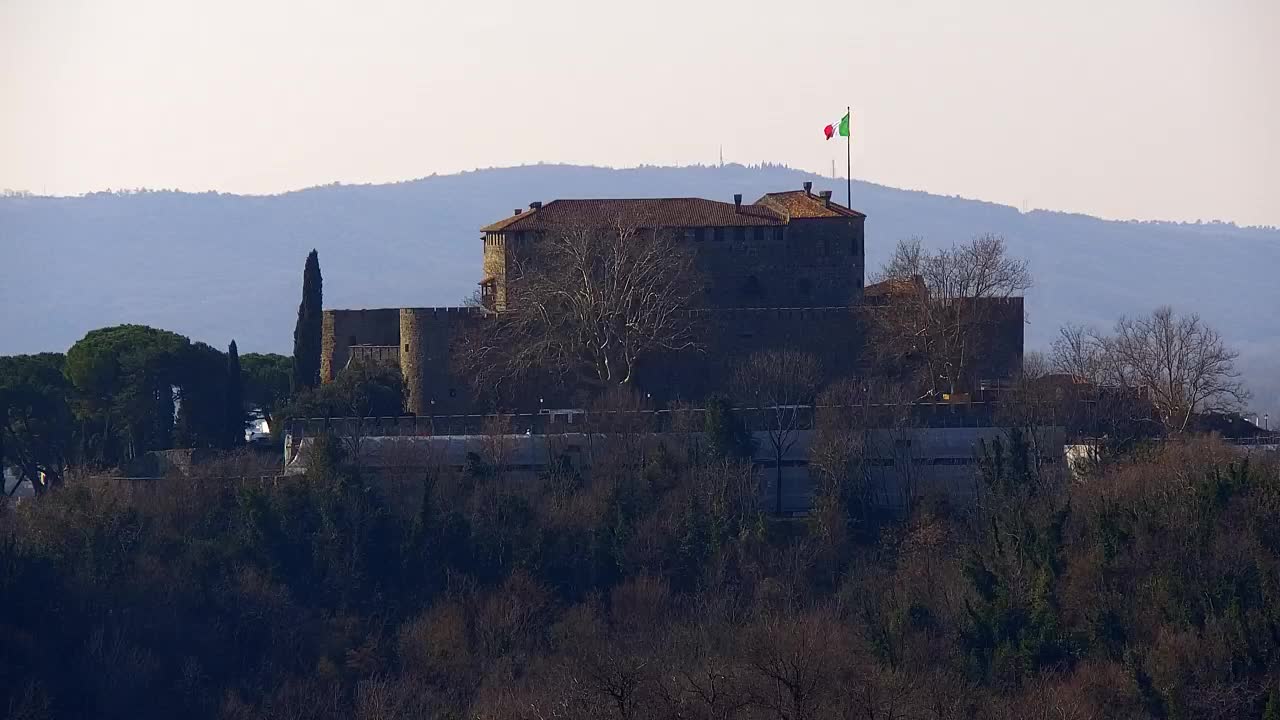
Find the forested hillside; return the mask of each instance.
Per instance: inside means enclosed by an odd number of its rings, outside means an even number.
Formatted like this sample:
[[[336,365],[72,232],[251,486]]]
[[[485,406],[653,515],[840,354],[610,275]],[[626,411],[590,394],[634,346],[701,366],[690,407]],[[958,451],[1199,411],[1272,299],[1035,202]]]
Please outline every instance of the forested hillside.
[[[0,712],[11,718],[249,718],[390,720],[395,718],[809,720],[824,718],[964,719],[1241,718],[1272,720],[1280,714],[1280,473],[1275,465],[1210,441],[1181,439],[1118,459],[1080,483],[1033,459],[1024,435],[980,448],[976,507],[954,508],[943,498],[920,498],[904,521],[882,516],[867,501],[867,486],[832,465],[823,471],[814,514],[805,519],[770,519],[759,510],[752,468],[714,452],[618,435],[589,479],[554,467],[535,482],[511,482],[488,455],[474,457],[463,473],[415,474],[375,482],[345,456],[337,440],[320,442],[307,479],[259,482],[249,458],[232,456],[198,475],[149,484],[75,479],[59,491],[13,509],[0,503]]]

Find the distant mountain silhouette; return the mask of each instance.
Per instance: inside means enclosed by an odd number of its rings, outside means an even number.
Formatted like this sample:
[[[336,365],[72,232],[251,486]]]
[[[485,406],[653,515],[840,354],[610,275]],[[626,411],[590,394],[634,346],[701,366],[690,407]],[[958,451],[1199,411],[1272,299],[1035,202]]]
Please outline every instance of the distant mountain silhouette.
[[[472,292],[480,276],[479,227],[533,201],[569,197],[697,196],[730,200],[735,192],[750,201],[767,191],[800,187],[807,179],[843,199],[845,183],[778,166],[609,169],[557,164],[476,171],[383,185],[329,185],[269,197],[170,192],[98,193],[76,198],[0,197],[0,306],[0,354],[65,349],[91,328],[125,322],[143,323],[177,331],[222,348],[234,337],[243,351],[289,351],[306,252],[318,248],[324,277],[325,307],[342,308],[453,305]],[[1161,303],[1202,314],[1237,350],[1260,409],[1280,410],[1280,229],[1241,228],[1225,223],[1112,222],[1081,215],[1042,211],[1023,213],[1009,206],[854,182],[853,205],[866,213],[868,268],[877,269],[899,239],[919,235],[928,246],[946,245],[987,231],[1004,235],[1012,252],[1029,260],[1037,285],[1028,295],[1027,349],[1046,349],[1062,323],[1069,321],[1109,327],[1120,313],[1145,313]]]

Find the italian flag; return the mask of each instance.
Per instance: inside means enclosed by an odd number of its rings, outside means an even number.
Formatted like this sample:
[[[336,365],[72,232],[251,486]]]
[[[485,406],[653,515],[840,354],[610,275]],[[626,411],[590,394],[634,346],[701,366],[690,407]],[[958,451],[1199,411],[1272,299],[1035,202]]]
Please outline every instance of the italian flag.
[[[825,126],[824,131],[825,136],[828,140],[838,133],[839,136],[845,137],[849,137],[850,133],[850,114],[847,112],[839,122]]]

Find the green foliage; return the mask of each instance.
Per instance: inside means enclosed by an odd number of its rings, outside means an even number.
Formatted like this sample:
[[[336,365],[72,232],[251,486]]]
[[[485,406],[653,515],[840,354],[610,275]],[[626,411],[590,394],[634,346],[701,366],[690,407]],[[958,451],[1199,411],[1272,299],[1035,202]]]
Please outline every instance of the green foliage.
[[[247,410],[269,419],[275,416],[279,408],[286,404],[289,399],[292,373],[292,359],[288,356],[276,354],[247,353],[239,357],[243,387],[243,394]]]
[[[106,464],[113,464],[136,456],[148,450],[172,447],[174,423],[174,391],[184,380],[184,365],[191,347],[188,339],[177,334],[140,325],[121,325],[91,331],[71,347],[66,356],[66,373],[77,393],[76,414],[85,429],[84,445],[87,459]]]
[[[1272,689],[1267,695],[1267,701],[1262,716],[1262,720],[1280,720],[1280,692]]]
[[[243,430],[233,431],[232,406],[241,407],[238,361],[203,343],[195,343],[175,333],[139,325],[121,325],[91,331],[68,351],[66,356],[52,354],[0,358],[0,399],[5,405],[7,422],[0,439],[8,448],[8,461],[21,469],[25,478],[41,473],[56,484],[69,460],[94,465],[117,465],[148,451],[175,447],[228,448],[239,443]]]
[[[300,418],[349,417],[391,417],[403,414],[405,392],[402,375],[396,367],[366,363],[356,363],[345,368],[334,381],[296,394],[288,404],[276,411],[284,417]]]
[[[227,356],[225,406],[226,436],[223,447],[231,448],[243,444],[245,439],[246,415],[243,375],[236,341],[232,340],[228,348]]]
[[[714,459],[732,459],[737,460],[750,459],[755,449],[755,441],[743,422],[734,410],[728,398],[722,395],[716,395],[707,399],[705,404],[704,425],[703,429],[709,454]]]
[[[320,382],[320,362],[322,346],[323,303],[322,280],[317,251],[313,249],[307,256],[304,268],[302,294],[294,335],[293,368],[293,391],[297,392],[318,386]]]
[[[69,397],[71,388],[64,374],[65,357],[61,354],[46,353],[36,355],[0,356],[0,449],[0,468],[9,465],[17,469],[20,478],[31,482],[38,492],[46,486],[39,479],[43,473],[48,484],[60,483],[65,467],[73,453],[73,423]]]
[[[177,391],[178,411],[176,420],[174,446],[190,448],[224,448],[229,446],[227,435],[227,401],[229,392],[227,371],[228,359],[222,352],[204,343],[196,342],[188,345],[177,359],[177,371],[172,381]],[[147,449],[159,449],[162,445]]]
[[[984,504],[984,541],[972,549],[963,569],[976,597],[967,607],[968,622],[961,635],[977,675],[983,682],[1014,687],[1046,668],[1069,664],[1075,660],[1075,639],[1063,630],[1058,595],[1063,549],[1063,530],[1070,516],[1070,506],[1052,482],[1041,474],[1026,437],[1018,429],[1010,430],[1007,444],[999,439],[981,448],[980,475],[989,492]]]

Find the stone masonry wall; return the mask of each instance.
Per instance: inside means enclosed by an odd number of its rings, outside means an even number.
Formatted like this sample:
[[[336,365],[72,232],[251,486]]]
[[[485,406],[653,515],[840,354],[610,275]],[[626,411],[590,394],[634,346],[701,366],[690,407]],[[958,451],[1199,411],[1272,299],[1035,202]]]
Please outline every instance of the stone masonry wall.
[[[450,355],[454,340],[459,332],[486,319],[481,309],[462,307],[441,308],[404,308],[399,311],[399,332],[402,352],[400,364],[407,390],[406,411],[418,415],[469,413],[475,410],[473,392],[466,378],[458,377],[451,366]]]
[[[322,329],[321,382],[331,382],[348,363],[350,346],[358,344],[371,345],[399,345],[399,309],[346,310],[327,310],[323,312]]]
[[[759,349],[795,349],[817,355],[828,379],[859,375],[867,348],[866,308],[719,308],[692,311],[702,349],[650,357],[638,369],[635,383],[659,408],[676,399],[699,402],[711,393],[729,391],[735,367]],[[387,313],[394,313],[400,361],[408,395],[406,411],[423,416],[483,412],[493,409],[477,397],[467,378],[456,375],[449,358],[459,332],[486,320],[482,311],[472,308],[408,308],[391,311],[326,311],[324,371],[328,380],[347,362],[349,344],[335,341],[346,333],[354,334],[358,341],[371,343],[389,335]],[[984,322],[976,333],[972,371],[975,380],[1008,379],[1021,367],[1024,323],[1021,298],[982,300]],[[534,412],[544,408],[579,406],[584,388],[554,387],[550,380],[525,389],[506,410]]]
[[[982,320],[975,332],[976,357],[972,367],[971,382],[986,380],[1003,380],[1012,378],[1022,369],[1025,325],[1023,297],[971,299],[967,302],[981,304],[975,316]]]
[[[638,369],[637,384],[661,406],[674,399],[698,402],[713,393],[730,392],[734,370],[753,353],[762,350],[798,350],[816,355],[828,379],[855,375],[865,348],[866,336],[865,327],[858,308],[739,308],[735,309],[707,309],[694,312],[702,346],[699,350],[651,358]]]
[[[678,241],[693,247],[695,265],[704,280],[703,292],[693,299],[698,307],[734,308],[741,307],[842,307],[859,303],[864,283],[864,220],[858,217],[792,219],[785,227],[707,227],[696,229],[669,229],[679,235]],[[501,311],[507,303],[506,279],[514,259],[537,248],[539,243],[524,233],[488,233],[484,239],[483,276],[495,281],[495,308]]]
[[[861,296],[863,281],[863,222],[861,218],[793,219],[779,238],[775,228],[719,228],[716,232],[706,231],[694,240],[695,264],[703,275],[706,289],[699,303],[702,307],[835,307],[855,304]]]
[[[501,233],[487,233],[483,239],[482,280],[490,279],[494,280],[494,308],[498,310],[504,309],[506,304],[506,278],[507,274],[506,239]]]

